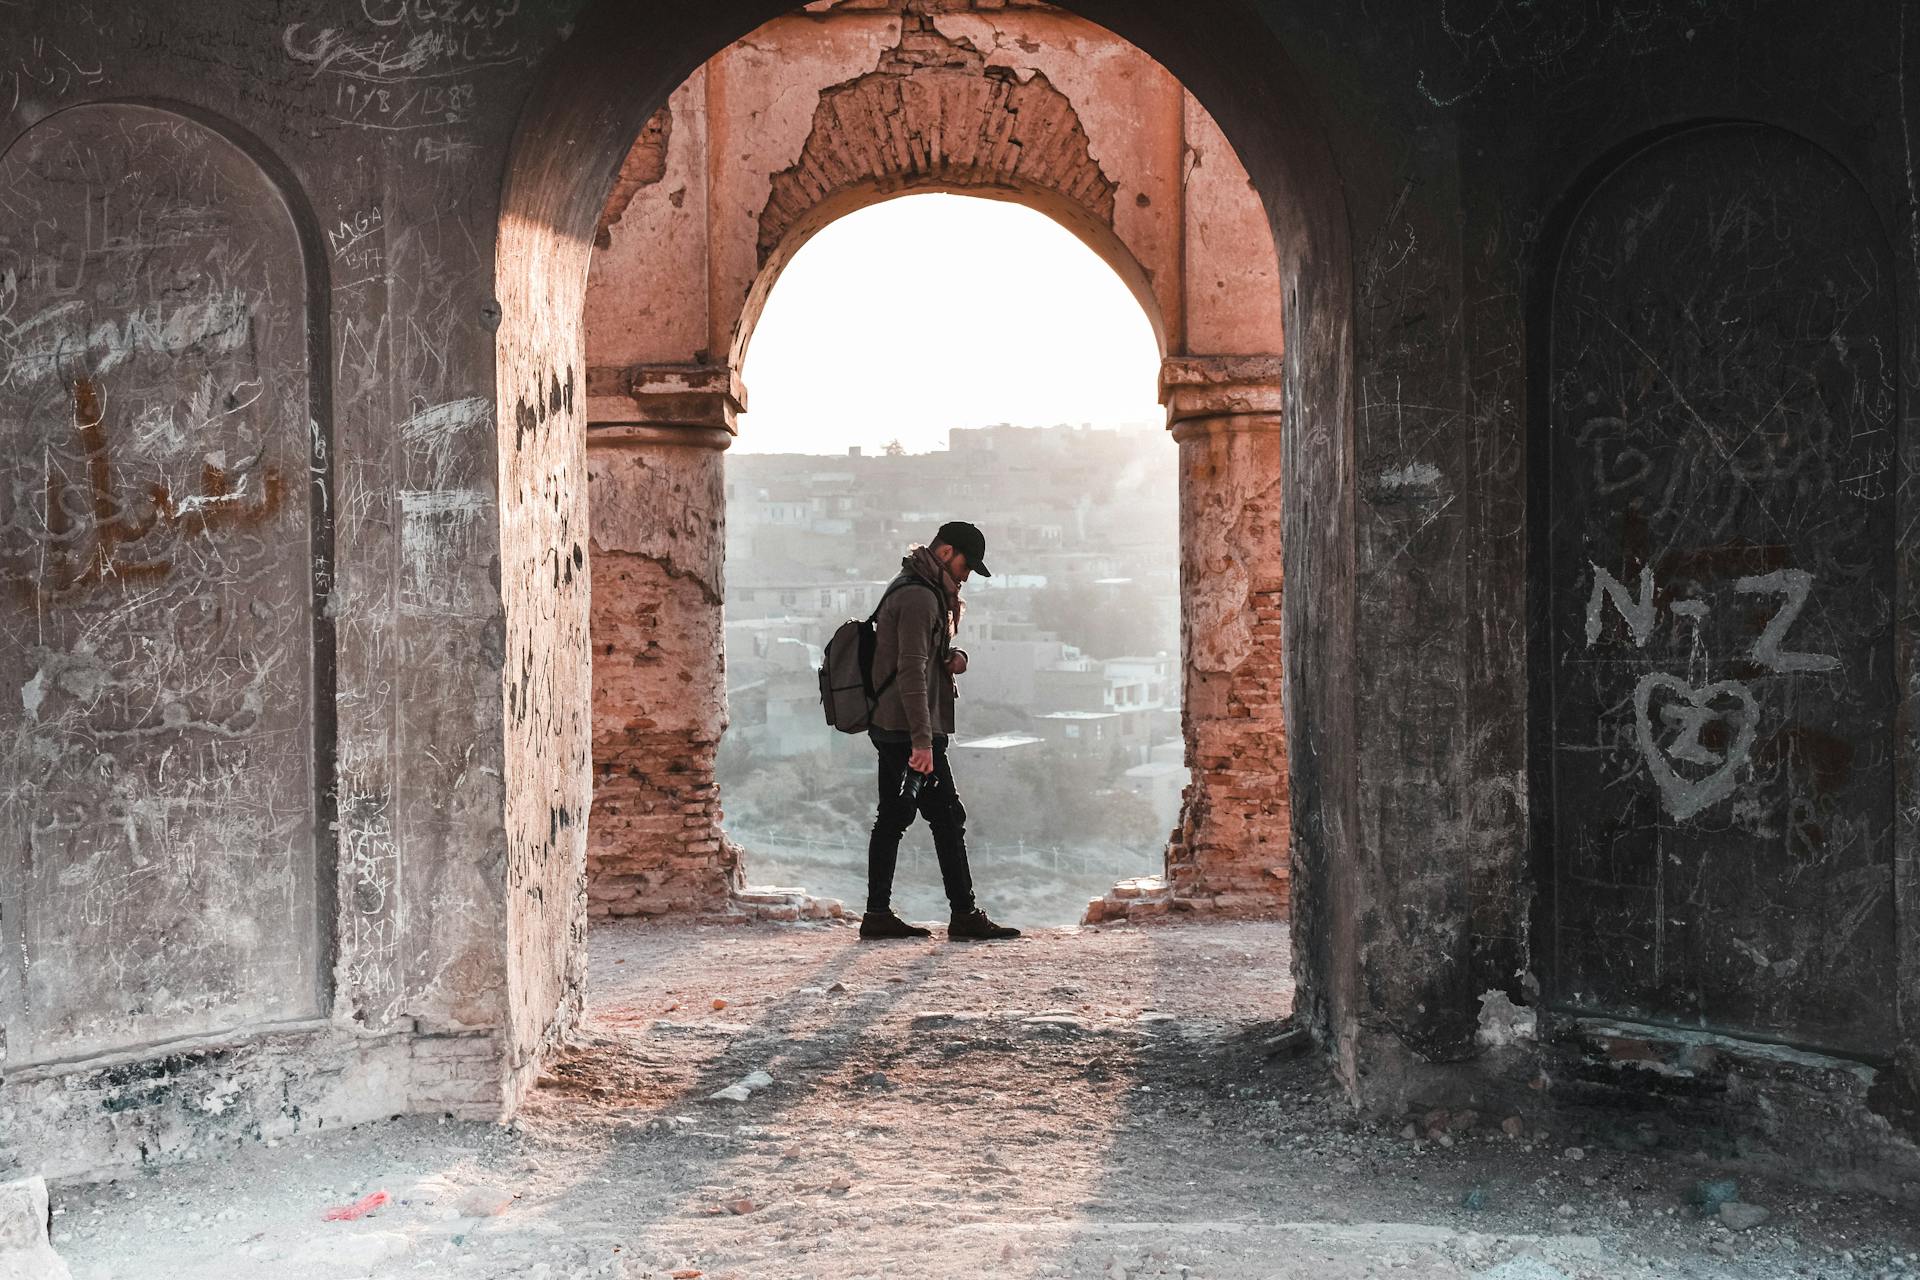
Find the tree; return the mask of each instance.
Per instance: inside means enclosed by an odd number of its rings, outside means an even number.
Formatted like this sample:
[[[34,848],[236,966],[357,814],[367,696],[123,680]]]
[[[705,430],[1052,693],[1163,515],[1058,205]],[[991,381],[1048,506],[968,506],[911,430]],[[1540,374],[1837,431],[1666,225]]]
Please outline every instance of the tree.
[[[903,456],[906,451],[900,440],[896,438],[889,441],[884,447],[883,451],[886,456],[893,457]]]

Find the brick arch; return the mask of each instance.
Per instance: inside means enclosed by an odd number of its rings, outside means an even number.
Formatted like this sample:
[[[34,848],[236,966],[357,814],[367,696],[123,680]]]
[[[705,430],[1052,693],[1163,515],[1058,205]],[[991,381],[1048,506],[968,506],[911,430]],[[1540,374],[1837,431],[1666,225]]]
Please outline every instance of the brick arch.
[[[1148,316],[1163,355],[1168,351],[1167,328],[1148,273],[1114,228],[1119,183],[1102,169],[1074,103],[1041,72],[1025,76],[989,62],[973,45],[942,35],[926,15],[908,15],[899,41],[872,71],[821,91],[808,136],[794,164],[774,175],[758,221],[758,272],[736,330],[730,359],[737,370],[765,302],[784,267],[814,234],[850,212],[898,195],[925,192],[959,193],[1022,203],[1054,219],[1091,247],[1126,283]]]
[[[1089,906],[1089,919],[1133,918],[1171,910],[1284,911],[1290,888],[1288,769],[1282,693],[1280,497],[1284,306],[1247,282],[1278,278],[1277,254],[1250,178],[1197,99],[1138,46],[1057,12],[1029,27],[980,19],[969,0],[901,0],[906,10],[890,30],[867,19],[783,20],[730,47],[677,87],[630,148],[600,216],[587,300],[589,483],[592,489],[594,786],[587,858],[590,915],[730,914],[745,902],[742,852],[725,833],[714,762],[725,724],[722,459],[747,403],[743,359],[772,288],[813,234],[864,206],[931,190],[1018,202],[1075,233],[1128,285],[1156,335],[1163,402],[1180,458],[1183,739],[1191,777],[1158,875],[1131,882]]]
[[[1285,410],[1284,464],[1272,457],[1287,503],[1287,649],[1294,654],[1286,713],[1300,728],[1288,764],[1295,796],[1295,966],[1303,1018],[1323,1039],[1350,1042],[1362,1004],[1362,968],[1353,926],[1365,881],[1354,861],[1359,809],[1354,666],[1349,660],[1354,620],[1354,297],[1350,216],[1317,94],[1273,32],[1237,0],[1067,0],[1058,7],[1131,43],[1185,85],[1241,160],[1280,259],[1267,298],[1290,317],[1279,386],[1234,356],[1163,372],[1170,419],[1207,419],[1221,428],[1187,435],[1210,443],[1187,470],[1199,481],[1218,471],[1238,440],[1272,440]],[[551,369],[581,369],[592,421],[596,370],[587,367],[587,277],[594,235],[625,158],[649,117],[726,44],[791,9],[791,0],[718,0],[661,10],[596,0],[584,6],[573,35],[547,61],[522,113],[502,190],[497,282],[502,320],[495,339],[502,396]],[[587,738],[588,595],[550,592],[542,575],[550,549],[587,520],[584,496],[534,524],[534,477],[563,477],[585,459],[581,439],[561,430],[502,437],[502,591],[508,638],[503,666],[516,680],[537,672],[566,700],[538,723],[510,716],[506,734],[505,821],[512,838],[547,837],[552,796],[586,800],[591,784],[581,756]],[[706,273],[645,297],[655,306],[688,299],[707,325],[688,354],[636,355],[601,382],[617,433],[655,444],[667,430],[702,454],[723,447],[740,400],[726,364],[736,319],[716,316],[740,298],[729,281]],[[574,828],[537,868],[511,882],[508,1046],[513,1080],[522,1082],[576,1004],[585,909],[585,833]],[[695,194],[663,182],[665,198]],[[1351,1052],[1341,1070],[1353,1081]]]

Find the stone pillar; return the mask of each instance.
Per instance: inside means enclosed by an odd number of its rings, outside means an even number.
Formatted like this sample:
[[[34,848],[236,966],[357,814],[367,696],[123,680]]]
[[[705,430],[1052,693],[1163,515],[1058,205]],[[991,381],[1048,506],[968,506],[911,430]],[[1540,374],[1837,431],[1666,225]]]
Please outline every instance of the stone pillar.
[[[714,760],[726,721],[723,639],[724,451],[731,443],[745,394],[736,373],[724,366],[641,366],[589,370],[587,439],[592,564],[593,734],[594,789],[587,852],[589,916],[597,918],[674,913],[723,914],[741,881],[739,852],[723,835]]]
[[[1174,899],[1232,914],[1284,912],[1288,907],[1290,818],[1283,704],[1281,482],[1282,362],[1279,356],[1172,357],[1162,366],[1162,398],[1179,451],[1184,738],[1192,777],[1184,796],[1181,821],[1167,852],[1167,876]]]

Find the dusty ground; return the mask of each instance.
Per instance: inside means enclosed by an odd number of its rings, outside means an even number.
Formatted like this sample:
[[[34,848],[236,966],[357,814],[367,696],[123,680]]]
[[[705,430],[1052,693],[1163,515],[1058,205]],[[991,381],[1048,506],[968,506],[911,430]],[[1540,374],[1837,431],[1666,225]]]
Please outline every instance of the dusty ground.
[[[1920,1208],[1741,1179],[1741,1197],[1773,1211],[1766,1224],[1740,1233],[1700,1220],[1687,1200],[1695,1183],[1724,1171],[1688,1147],[1618,1150],[1577,1131],[1509,1138],[1490,1119],[1440,1145],[1352,1119],[1315,1061],[1266,1051],[1289,1000],[1286,930],[1278,925],[1180,925],[1154,929],[1060,930],[1006,944],[858,943],[845,927],[604,928],[594,936],[591,1038],[556,1069],[513,1129],[409,1119],[57,1193],[56,1239],[78,1278],[450,1276],[495,1278],[884,1276],[1311,1277],[1848,1277],[1920,1276]],[[322,1209],[382,1189],[395,1201],[358,1222],[322,1222]],[[758,1070],[773,1080],[741,1103],[705,1100]]]

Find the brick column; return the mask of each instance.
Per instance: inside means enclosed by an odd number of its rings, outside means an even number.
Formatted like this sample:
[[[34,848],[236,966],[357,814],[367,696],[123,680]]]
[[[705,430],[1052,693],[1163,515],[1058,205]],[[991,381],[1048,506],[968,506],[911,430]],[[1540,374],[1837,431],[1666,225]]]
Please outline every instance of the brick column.
[[[1184,735],[1192,778],[1184,796],[1181,820],[1167,853],[1167,873],[1174,895],[1232,914],[1285,911],[1288,901],[1290,823],[1283,705],[1281,491],[1282,360],[1276,356],[1172,357],[1162,367],[1162,397],[1179,451]]]
[[[726,720],[723,641],[724,451],[735,437],[734,416],[743,408],[744,392],[732,370],[708,365],[589,369],[588,468],[592,557],[593,733],[594,794],[589,823],[587,864],[589,917],[725,912],[741,878],[739,850],[724,837],[713,763]]]

